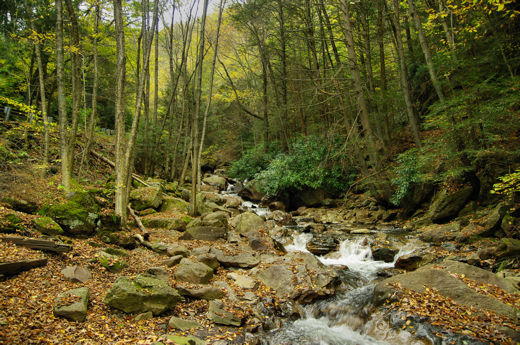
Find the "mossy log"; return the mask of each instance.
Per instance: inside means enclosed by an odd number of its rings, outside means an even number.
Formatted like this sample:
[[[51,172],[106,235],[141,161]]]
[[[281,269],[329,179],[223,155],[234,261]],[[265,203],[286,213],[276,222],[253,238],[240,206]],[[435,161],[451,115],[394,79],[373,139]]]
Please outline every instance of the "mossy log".
[[[14,237],[2,237],[1,240],[5,242],[11,242],[17,245],[19,245],[33,249],[57,252],[68,252],[72,250],[72,246],[64,244],[59,244],[52,241],[47,240],[35,239],[29,239],[21,237]]]

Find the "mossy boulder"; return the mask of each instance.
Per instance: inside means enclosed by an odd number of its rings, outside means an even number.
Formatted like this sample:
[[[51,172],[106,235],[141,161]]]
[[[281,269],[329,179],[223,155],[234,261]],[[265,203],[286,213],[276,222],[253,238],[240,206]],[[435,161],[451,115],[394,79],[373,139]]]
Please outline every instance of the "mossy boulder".
[[[143,188],[138,188],[134,190],[130,193],[130,200],[132,204],[132,208],[139,211],[149,208],[157,209],[162,204],[163,200],[163,187],[145,187]]]
[[[39,217],[32,220],[32,223],[35,229],[44,234],[52,236],[57,235],[61,235],[65,232],[64,231],[59,224],[55,222],[52,218],[44,216],[43,217]]]
[[[101,266],[105,268],[108,271],[112,273],[118,273],[122,271],[123,269],[128,267],[128,264],[122,259],[118,257],[118,255],[111,254],[106,252],[106,251],[107,250],[99,252],[99,255],[97,259],[97,260]]]
[[[93,192],[76,191],[78,192],[69,193],[67,196],[68,201],[63,204],[46,204],[39,212],[38,214],[52,218],[55,222],[59,224],[63,230],[69,234],[79,236],[87,236],[93,233],[98,224],[100,207],[97,203]]]
[[[163,202],[160,208],[160,212],[184,212],[187,208],[188,207],[188,203],[184,200],[172,197],[164,197]]]
[[[3,216],[3,220],[1,217],[0,219],[0,233],[6,233],[8,234],[15,233],[18,231],[23,231],[25,230],[23,226],[21,225],[22,221],[15,213],[8,213]]]
[[[148,274],[139,274],[133,279],[124,276],[117,279],[104,298],[104,302],[110,306],[128,313],[141,313],[151,311],[154,315],[158,315],[174,307],[181,299],[181,297],[176,290],[170,287],[167,282]]]

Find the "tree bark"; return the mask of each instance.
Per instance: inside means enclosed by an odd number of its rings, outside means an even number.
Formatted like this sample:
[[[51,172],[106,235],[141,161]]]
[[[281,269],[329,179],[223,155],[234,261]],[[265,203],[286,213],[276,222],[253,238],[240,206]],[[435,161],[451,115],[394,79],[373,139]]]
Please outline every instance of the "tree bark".
[[[413,0],[408,0],[409,10],[411,15],[413,19],[418,32],[419,39],[429,72],[432,83],[441,103],[445,103],[445,100],[441,85],[437,77],[430,50],[427,43],[425,35],[423,30],[421,21],[419,17]]]
[[[401,83],[406,105],[409,123],[411,129],[415,144],[418,149],[422,149],[422,145],[419,136],[419,130],[414,113],[413,108],[411,97],[411,92],[409,87],[407,70],[402,39],[401,34],[401,29],[399,17],[399,0],[394,0],[395,21],[396,31],[394,32],[396,37],[397,47],[400,65]]]

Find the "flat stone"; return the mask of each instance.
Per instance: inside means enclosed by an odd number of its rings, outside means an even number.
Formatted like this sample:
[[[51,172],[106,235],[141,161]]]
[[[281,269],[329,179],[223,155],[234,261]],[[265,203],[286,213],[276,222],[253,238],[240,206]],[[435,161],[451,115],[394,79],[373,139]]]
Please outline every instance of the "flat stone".
[[[92,275],[90,271],[84,268],[77,266],[73,266],[71,267],[67,267],[60,272],[70,281],[74,283],[78,282],[83,283],[88,281],[92,279]]]
[[[245,268],[250,268],[254,267],[258,265],[260,261],[256,257],[251,254],[246,253],[242,253],[235,256],[228,255],[224,255],[222,251],[216,248],[212,248],[211,253],[215,254],[218,260],[223,266],[227,266]]]
[[[175,329],[179,329],[183,331],[186,331],[192,329],[196,329],[201,328],[204,326],[203,325],[197,322],[185,320],[175,317],[171,317],[168,324],[171,328]]]
[[[211,286],[204,286],[197,288],[187,288],[178,284],[176,288],[180,295],[200,299],[209,300],[220,299],[224,297],[224,294],[221,289]]]
[[[138,315],[135,317],[135,321],[138,321],[145,320],[153,318],[153,314],[150,310],[149,312],[142,313]]]
[[[235,326],[240,327],[243,323],[244,319],[236,316],[230,312],[223,309],[222,304],[215,301],[211,301],[209,305],[209,309],[207,315],[208,319],[209,319],[215,323],[219,324]]]
[[[239,286],[240,288],[247,289],[256,289],[258,285],[258,282],[253,279],[253,278],[233,272],[234,273],[229,273],[226,277],[235,281],[235,285]]]
[[[158,279],[160,279],[166,281],[166,282],[169,281],[169,272],[164,269],[165,268],[159,267],[151,267],[146,270],[146,273],[156,277]]]
[[[179,255],[177,255],[161,261],[161,265],[162,264],[168,267],[173,267],[178,264],[180,263],[180,262],[183,258],[183,256]]]

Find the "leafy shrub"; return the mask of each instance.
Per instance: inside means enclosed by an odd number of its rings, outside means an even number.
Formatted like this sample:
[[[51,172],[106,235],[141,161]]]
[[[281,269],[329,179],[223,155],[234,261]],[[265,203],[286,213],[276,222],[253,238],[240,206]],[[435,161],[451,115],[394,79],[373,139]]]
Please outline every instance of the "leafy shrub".
[[[256,174],[267,168],[270,162],[276,154],[271,151],[271,154],[269,151],[265,152],[263,144],[254,147],[249,150],[238,160],[232,163],[231,167],[228,171],[228,175],[233,178],[244,181],[245,180],[250,180],[254,179]]]
[[[321,138],[313,136],[296,139],[291,145],[290,153],[280,153],[271,161],[267,167],[256,175],[255,179],[258,183],[259,189],[264,192],[270,194],[276,194],[285,192],[292,188],[300,189],[304,187],[316,188],[320,188],[331,191],[342,191],[348,188],[355,173],[355,169],[350,166],[346,169],[335,159],[329,157],[328,152],[328,148]],[[337,151],[333,149],[332,152]]]

